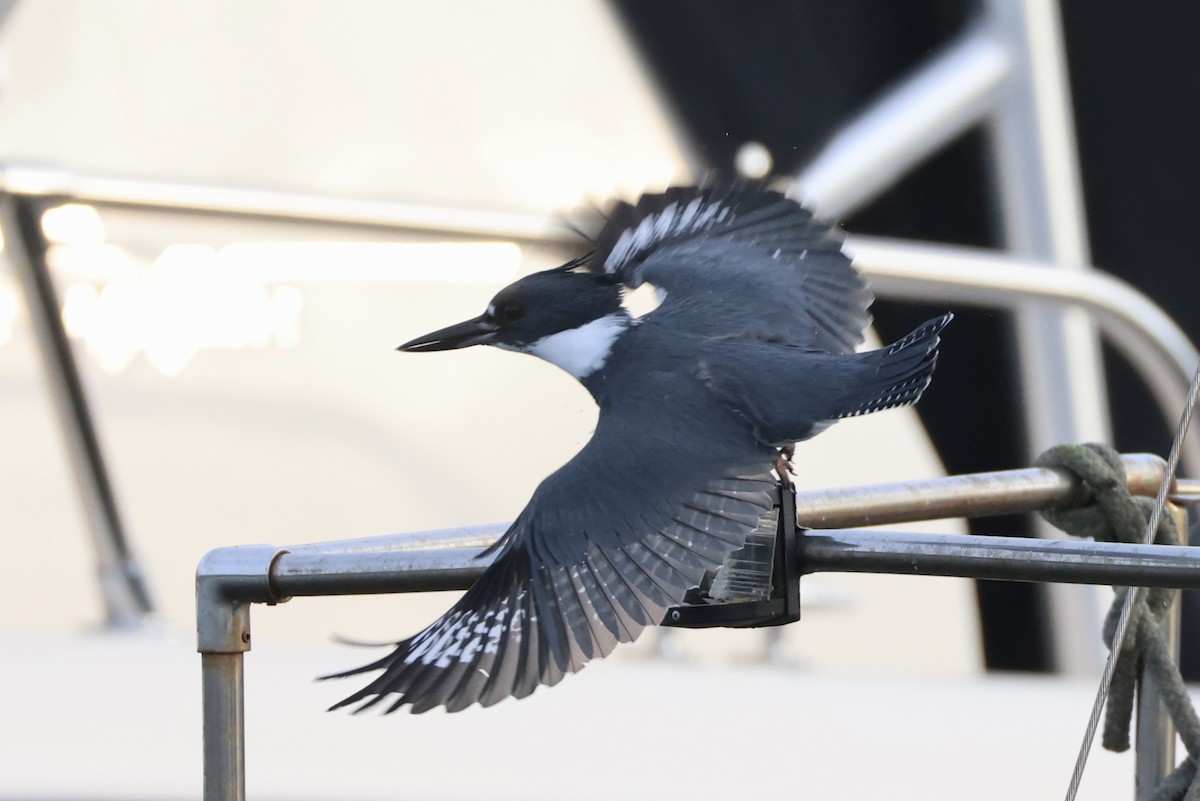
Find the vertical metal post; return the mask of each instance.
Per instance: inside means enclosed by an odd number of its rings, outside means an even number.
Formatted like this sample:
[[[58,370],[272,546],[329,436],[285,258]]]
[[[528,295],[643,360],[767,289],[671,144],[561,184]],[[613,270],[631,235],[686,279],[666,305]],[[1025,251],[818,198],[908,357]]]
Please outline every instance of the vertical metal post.
[[[203,801],[245,801],[245,753],[244,654],[239,653],[202,653],[204,780]]]
[[[95,550],[107,626],[129,628],[139,626],[152,607],[142,574],[129,548],[103,458],[84,389],[62,322],[59,303],[44,260],[45,247],[40,228],[40,218],[31,201],[6,193],[0,195],[0,229],[4,237],[6,254],[22,285],[51,396],[67,446],[68,454]]]
[[[251,647],[250,608],[251,603],[277,603],[285,600],[276,595],[271,584],[271,568],[277,558],[286,552],[268,544],[218,549],[207,554],[200,562],[196,576],[197,649],[201,654],[203,705],[204,778],[203,801],[245,801],[245,741],[244,654]]]
[[[1087,269],[1090,258],[1058,4],[1047,0],[990,0],[986,5],[993,30],[1011,49],[1014,67],[990,125],[996,157],[996,178],[1008,251],[1053,262],[1058,269]],[[1110,437],[1107,397],[1098,339],[1092,323],[1081,309],[1021,309],[1016,317],[1024,411],[1027,423],[1029,456],[1062,442],[1108,441]],[[1088,638],[1092,622],[1100,618],[1093,592],[1084,588],[1050,587],[1056,662],[1060,670],[1076,673],[1093,672],[1103,661],[1102,649]]]
[[[1176,767],[1176,731],[1162,699],[1162,691],[1158,683],[1147,671],[1143,670],[1138,689],[1136,727],[1136,739],[1135,800],[1149,801],[1164,778]],[[1162,633],[1176,663],[1178,663],[1181,614],[1180,594],[1176,593],[1174,599],[1161,624]],[[1188,529],[1188,514],[1183,507],[1169,504],[1166,512],[1174,515],[1178,530],[1186,536]]]
[[[1043,0],[990,0],[988,6],[994,30],[1014,53],[1014,67],[991,124],[1006,246],[1011,253],[1048,260],[1059,269],[1089,269],[1090,256],[1064,50],[1057,4]],[[1109,425],[1104,381],[1096,336],[1085,315],[1032,309],[1020,313],[1018,323],[1022,348],[1032,453],[1062,442],[1108,437]]]

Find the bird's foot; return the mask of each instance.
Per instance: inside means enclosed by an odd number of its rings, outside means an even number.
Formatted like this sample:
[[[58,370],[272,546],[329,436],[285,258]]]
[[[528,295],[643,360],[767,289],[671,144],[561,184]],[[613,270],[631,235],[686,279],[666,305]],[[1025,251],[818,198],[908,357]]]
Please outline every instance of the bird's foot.
[[[794,475],[793,465],[794,445],[788,445],[779,449],[775,467],[781,486],[785,489],[791,489],[793,486],[790,476]]]

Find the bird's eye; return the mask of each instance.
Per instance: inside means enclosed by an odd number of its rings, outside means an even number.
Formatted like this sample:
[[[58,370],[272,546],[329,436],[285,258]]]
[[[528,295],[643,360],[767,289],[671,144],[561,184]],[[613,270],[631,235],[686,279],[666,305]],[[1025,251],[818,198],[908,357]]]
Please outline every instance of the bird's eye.
[[[514,301],[509,301],[498,307],[495,312],[495,317],[496,321],[502,324],[507,324],[512,323],[520,319],[525,314],[525,309],[521,304]]]

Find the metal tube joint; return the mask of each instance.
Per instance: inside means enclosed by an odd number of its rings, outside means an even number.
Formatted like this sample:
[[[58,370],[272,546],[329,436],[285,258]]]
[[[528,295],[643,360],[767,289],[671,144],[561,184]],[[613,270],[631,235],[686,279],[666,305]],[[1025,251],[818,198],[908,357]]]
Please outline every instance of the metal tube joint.
[[[196,574],[196,591],[198,652],[206,654],[225,654],[246,652],[251,647],[249,606],[253,603],[279,604],[289,599],[276,593],[271,577],[276,561],[286,550],[266,544],[218,548],[207,553],[200,562]]]

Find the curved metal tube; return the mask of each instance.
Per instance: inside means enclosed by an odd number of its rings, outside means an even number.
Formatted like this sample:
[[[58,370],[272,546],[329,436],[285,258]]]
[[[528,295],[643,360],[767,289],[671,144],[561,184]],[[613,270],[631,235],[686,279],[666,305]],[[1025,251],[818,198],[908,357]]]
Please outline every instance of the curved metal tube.
[[[1200,360],[1200,353],[1180,327],[1158,305],[1129,285],[1100,271],[1047,270],[1041,263],[973,248],[907,242],[862,236],[847,238],[847,248],[859,268],[869,277],[877,296],[926,302],[935,301],[1012,309],[1028,304],[1074,305],[1086,311],[1109,341],[1125,356],[1149,387],[1171,430],[1177,422],[1193,371]],[[1194,430],[1184,445],[1182,460],[1191,474],[1200,476],[1200,438]]]
[[[1046,270],[1045,263],[975,248],[916,243],[873,237],[856,236],[847,238],[847,249],[871,280],[878,297],[956,303],[1012,309],[1032,304],[1072,305],[1086,310],[1104,334],[1128,359],[1151,390],[1171,428],[1176,423],[1191,374],[1200,355],[1186,335],[1155,303],[1128,285],[1099,271]],[[285,192],[267,192],[235,188],[122,180],[9,163],[0,166],[0,188],[17,195],[55,197],[100,205],[374,227],[396,230],[431,230],[466,236],[497,236],[520,242],[578,244],[577,235],[536,215],[504,214],[386,202],[363,202]],[[1200,440],[1193,434],[1185,446],[1183,460],[1189,473],[1200,476]]]

